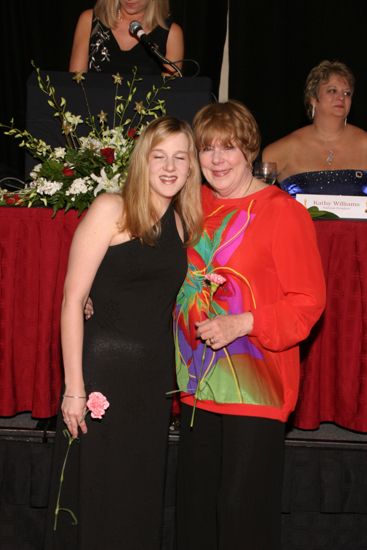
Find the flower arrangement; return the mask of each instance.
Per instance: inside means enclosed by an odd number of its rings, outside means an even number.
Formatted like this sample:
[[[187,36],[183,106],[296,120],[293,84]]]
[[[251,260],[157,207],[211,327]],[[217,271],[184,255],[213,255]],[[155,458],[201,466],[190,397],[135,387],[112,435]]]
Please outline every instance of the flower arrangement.
[[[15,128],[12,120],[10,125],[0,124],[6,134],[19,140],[19,146],[24,148],[39,162],[30,173],[30,179],[22,190],[12,191],[0,188],[0,205],[23,206],[48,206],[53,208],[54,213],[60,209],[76,209],[80,213],[89,206],[95,197],[102,192],[117,192],[123,185],[126,178],[128,164],[135,142],[145,125],[153,119],[165,114],[165,102],[158,97],[161,91],[169,88],[167,82],[175,77],[162,77],[162,84],[158,87],[153,85],[143,101],[134,101],[138,82],[143,79],[138,77],[136,67],[133,71],[131,79],[127,83],[127,97],[120,95],[123,77],[118,73],[111,76],[115,87],[114,108],[111,125],[108,121],[108,114],[102,110],[98,115],[91,114],[85,88],[83,82],[85,78],[83,73],[74,73],[72,78],[82,89],[87,108],[88,115],[85,119],[70,112],[65,97],[58,98],[48,75],[44,79],[39,69],[32,63],[35,69],[39,86],[48,98],[48,103],[54,111],[54,116],[59,119],[62,133],[65,139],[65,147],[52,147],[43,140],[35,138],[28,131]],[[79,126],[84,123],[90,131],[87,136],[79,136]]]
[[[60,505],[60,501],[65,472],[69,454],[73,443],[79,439],[73,438],[67,428],[64,428],[63,433],[67,440],[67,449],[61,470],[59,486],[54,514],[54,521],[53,530],[56,531],[57,527],[59,513],[63,511],[67,513],[71,516],[73,525],[77,525],[78,521],[76,515],[71,509]],[[110,405],[106,397],[100,392],[91,392],[86,403],[86,411],[84,417],[90,412],[93,419],[102,419],[106,410]]]

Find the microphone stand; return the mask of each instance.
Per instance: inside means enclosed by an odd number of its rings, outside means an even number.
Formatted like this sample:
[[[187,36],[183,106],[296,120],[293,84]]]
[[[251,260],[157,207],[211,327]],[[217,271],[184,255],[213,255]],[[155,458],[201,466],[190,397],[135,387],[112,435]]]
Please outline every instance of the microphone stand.
[[[155,44],[151,44],[151,48],[154,54],[163,62],[171,67],[178,73],[179,77],[183,77],[182,71],[179,68],[175,63],[169,60],[163,56],[163,55]]]

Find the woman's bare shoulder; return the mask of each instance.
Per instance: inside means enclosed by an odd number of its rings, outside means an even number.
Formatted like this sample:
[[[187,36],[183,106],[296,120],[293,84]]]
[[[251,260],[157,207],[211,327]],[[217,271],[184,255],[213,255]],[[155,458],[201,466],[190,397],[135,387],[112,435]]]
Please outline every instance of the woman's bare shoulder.
[[[90,24],[92,20],[93,16],[93,9],[88,9],[84,11],[83,11],[79,17],[79,23],[88,24]]]
[[[289,157],[289,155],[294,153],[301,145],[305,138],[308,132],[308,127],[304,127],[296,130],[290,133],[276,141],[270,144],[264,148],[262,157],[263,161],[267,161],[269,162],[274,161],[282,164],[286,162]]]
[[[277,166],[278,176],[280,180],[287,176],[289,172],[293,171],[295,159],[298,158],[305,144],[310,136],[309,125],[298,129],[278,140],[272,143],[265,148],[262,155],[262,160],[266,162],[276,162]]]
[[[96,240],[111,243],[119,235],[120,231],[119,227],[123,216],[123,200],[120,194],[108,193],[103,193],[94,199],[82,221],[78,226],[77,232],[82,235],[94,235]]]
[[[114,212],[120,212],[123,207],[123,201],[122,197],[120,193],[110,193],[104,192],[106,193],[102,193],[95,198],[90,207],[90,210],[108,213],[112,214]]]
[[[355,140],[358,140],[364,143],[367,143],[367,132],[361,128],[353,125],[348,124],[347,128],[349,129],[350,133],[350,137]]]
[[[266,156],[271,153],[284,153],[288,152],[289,148],[294,146],[298,144],[303,137],[305,133],[306,128],[301,128],[294,131],[281,138],[270,144],[264,149],[264,155]],[[270,159],[265,160],[271,160]]]

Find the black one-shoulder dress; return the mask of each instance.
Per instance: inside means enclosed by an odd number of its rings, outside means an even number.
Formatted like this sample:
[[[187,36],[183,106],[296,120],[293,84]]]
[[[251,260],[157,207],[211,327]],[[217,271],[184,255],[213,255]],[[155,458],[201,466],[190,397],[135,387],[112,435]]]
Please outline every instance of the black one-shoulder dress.
[[[160,548],[161,524],[167,439],[170,411],[170,401],[165,394],[174,385],[174,351],[172,331],[172,311],[177,293],[186,273],[187,265],[186,253],[177,231],[172,204],[161,219],[162,231],[156,246],[144,245],[137,239],[109,248],[98,271],[91,291],[95,312],[93,318],[85,323],[83,368],[87,392],[101,391],[111,403],[102,420],[94,420],[87,416],[88,433],[72,444],[65,471],[65,477],[60,498],[61,506],[71,509],[77,518],[79,524],[73,525],[69,512],[59,512],[57,530],[53,531],[53,517],[59,484],[60,473],[68,442],[61,432],[65,428],[60,417],[56,436],[54,466],[45,549],[51,550],[156,550]]]

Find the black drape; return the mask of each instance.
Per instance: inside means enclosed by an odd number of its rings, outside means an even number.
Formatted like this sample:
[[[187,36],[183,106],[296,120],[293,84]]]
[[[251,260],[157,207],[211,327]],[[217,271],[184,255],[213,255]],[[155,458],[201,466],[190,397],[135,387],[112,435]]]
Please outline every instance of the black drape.
[[[324,59],[337,59],[346,63],[358,78],[349,121],[367,130],[367,76],[365,56],[365,30],[367,18],[367,2],[336,0],[259,0],[255,2],[243,0],[230,0],[230,27],[229,32],[230,66],[229,95],[246,103],[253,112],[260,126],[264,145],[307,123],[303,105],[303,91],[305,80],[310,69]]]
[[[1,65],[0,108],[0,123],[8,124],[13,117],[16,126],[23,130],[25,123],[25,103],[26,81],[32,70],[31,59],[38,66],[45,69],[67,70],[70,54],[74,29],[79,15],[82,11],[95,5],[93,0],[63,0],[57,3],[47,0],[0,0],[0,14],[1,28],[0,37]],[[24,153],[15,143],[13,139],[0,133],[0,176],[13,174],[22,178]]]
[[[226,36],[227,18],[228,0],[170,0],[170,3],[174,20],[181,25],[184,31],[185,39],[185,58],[196,60],[200,66],[200,74],[204,76],[209,76],[213,82],[213,91],[216,96],[218,92],[223,51]],[[186,74],[192,74],[193,66],[188,63],[185,63]]]

